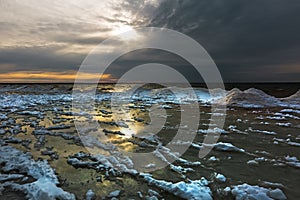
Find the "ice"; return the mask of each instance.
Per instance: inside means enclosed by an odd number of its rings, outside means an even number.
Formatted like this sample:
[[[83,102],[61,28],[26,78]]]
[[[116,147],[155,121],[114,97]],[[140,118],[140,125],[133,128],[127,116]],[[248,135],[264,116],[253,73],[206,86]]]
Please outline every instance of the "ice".
[[[276,125],[283,127],[290,127],[291,125],[291,123],[287,122],[289,123],[276,123]]]
[[[300,147],[300,143],[289,141],[288,140],[287,144],[293,146]]]
[[[6,181],[10,181],[15,179],[19,179],[24,177],[24,175],[20,174],[0,174],[0,180],[1,182]]]
[[[3,120],[7,119],[8,118],[5,114],[1,113],[0,114],[0,119]]]
[[[287,199],[287,198],[283,192],[279,189],[270,189],[258,186],[254,186],[243,183],[245,184],[234,186],[232,186],[231,194],[236,197],[234,198],[237,200],[245,200],[249,199],[258,200],[272,200],[274,199],[279,200],[283,200]]]
[[[226,182],[226,177],[222,174],[218,173],[214,173],[215,179],[219,182]]]
[[[150,174],[141,174],[141,175],[148,184],[159,188],[176,196],[180,197],[184,199],[193,200],[200,200],[198,199],[205,200],[212,200],[212,193],[209,187],[208,186],[208,182],[204,177],[200,180],[189,181],[188,183],[182,181],[175,183],[169,182],[167,181],[154,179]]]
[[[172,164],[170,164],[170,168],[174,171],[179,173],[194,172],[195,170],[191,168],[185,168],[181,166],[176,166]]]
[[[157,192],[151,189],[150,190],[149,188],[148,193],[150,196],[155,196],[160,197],[160,194]]]
[[[279,183],[275,183],[266,181],[263,181],[258,184],[261,186],[271,188],[277,188],[284,189],[285,188],[283,184]]]
[[[165,154],[174,160],[175,160],[183,165],[188,166],[196,166],[201,165],[201,162],[198,161],[192,162],[182,158],[177,155],[176,154],[176,153],[171,151],[169,148],[159,145],[155,151],[153,152],[155,156],[156,156],[161,159],[165,162],[169,164],[170,164],[168,160],[162,155]]]
[[[271,198],[279,200],[283,200],[288,198],[285,196],[285,194],[281,191],[283,190],[281,190],[277,188],[277,189],[269,191],[269,194],[268,194]]]
[[[4,184],[8,187],[10,187],[16,190],[22,191],[26,194],[27,198],[35,200],[43,199],[56,200],[54,199],[68,200],[72,200],[76,198],[73,194],[66,192],[57,186],[58,182],[59,183],[54,171],[49,165],[46,161],[34,161],[29,153],[24,153],[12,147],[8,146],[0,146],[0,163],[3,165],[2,170],[4,173],[8,173],[11,171],[17,171],[21,174],[28,176],[33,177],[36,181],[29,183],[24,184],[20,184],[12,182],[5,182]]]
[[[14,111],[18,110],[22,113],[19,114],[33,114],[35,115],[40,113],[36,112],[29,111],[21,112],[25,110],[29,109],[38,105],[46,105],[55,101],[58,102],[58,101],[71,102],[72,99],[70,94],[52,94],[54,95],[48,94],[21,94],[23,95],[15,94],[1,94],[0,103],[0,107],[5,108],[11,109],[11,111]]]
[[[284,109],[279,112],[284,113],[293,113],[300,114],[300,110],[288,109]]]
[[[285,156],[286,164],[287,164],[293,167],[300,168],[300,161],[296,158],[298,157],[292,156]]]
[[[237,126],[233,125],[229,125],[228,128],[230,131],[235,132],[239,134],[248,134],[248,133],[241,131],[237,129]]]
[[[120,195],[121,191],[120,190],[116,190],[112,192],[107,196],[108,198],[117,197]]]
[[[96,194],[90,189],[89,189],[86,194],[86,200],[95,200],[96,198]]]
[[[274,144],[278,144],[279,142],[287,144],[292,146],[299,147],[300,147],[300,143],[294,142],[289,139],[291,138],[283,139],[277,138],[273,138],[274,142]]]
[[[300,119],[299,117],[289,114],[285,113],[287,114],[285,114],[278,112],[273,114],[275,115],[273,116],[280,116],[284,119],[287,118],[296,119]]]
[[[227,143],[219,142],[214,145],[214,149],[220,151],[238,152],[240,152],[244,153],[246,151],[243,149],[241,149],[235,146],[230,143]]]
[[[214,156],[211,156],[208,160],[208,161],[215,162],[219,161],[219,159]]]
[[[252,132],[263,133],[261,134],[270,135],[276,135],[277,133],[273,131],[259,130],[253,129],[250,127],[247,129]]]
[[[287,103],[294,107],[299,108],[300,96],[300,91],[299,89],[296,93],[288,97],[280,99],[282,100],[282,101]]]
[[[282,105],[283,103],[278,99],[263,92],[263,91],[253,88],[247,89],[249,90],[242,91],[236,88],[235,88],[228,92],[226,96],[223,100],[228,106],[247,107],[254,108],[266,107]]]
[[[110,173],[114,176],[120,175],[123,173],[125,173],[133,175],[137,175],[138,173],[134,168],[134,164],[132,160],[129,157],[121,155],[121,154],[116,152],[111,155],[103,155],[101,154],[91,155],[80,152],[68,158],[68,163],[73,166],[75,167],[82,168],[89,168],[97,170],[101,170],[102,169],[106,171],[108,173]],[[85,160],[88,158],[90,160]]]
[[[202,129],[200,129],[199,128],[198,133],[205,134],[211,134],[215,133],[222,134],[224,135],[229,133],[229,132],[224,130],[217,127],[210,129],[204,129],[206,130]]]
[[[26,110],[26,111],[19,112],[18,114],[23,115],[32,115],[35,116],[33,115],[38,116],[42,115],[42,113],[38,111],[30,111]]]
[[[151,168],[155,168],[157,166],[153,163],[149,163],[151,164],[147,164],[145,167],[145,168],[150,169]]]
[[[67,129],[71,127],[70,125],[60,124],[62,125],[51,126],[47,127],[47,130],[56,130],[63,129]]]
[[[237,106],[235,107],[255,108],[270,107],[274,107],[278,106],[283,107],[300,108],[299,101],[300,103],[300,90],[295,94],[289,97],[280,99],[269,95],[260,90],[253,88],[248,89],[244,91],[242,91],[236,88],[234,88],[226,93],[226,97],[222,99],[216,99],[216,103],[224,104],[224,103],[228,106],[232,107]]]
[[[250,160],[246,162],[248,163],[246,164],[251,165],[259,165],[259,163],[255,160]]]

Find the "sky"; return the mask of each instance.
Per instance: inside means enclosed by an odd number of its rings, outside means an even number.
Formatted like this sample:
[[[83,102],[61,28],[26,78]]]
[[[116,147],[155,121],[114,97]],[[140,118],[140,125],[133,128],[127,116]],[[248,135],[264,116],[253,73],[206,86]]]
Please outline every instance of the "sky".
[[[99,44],[104,40],[122,32],[142,27],[161,27],[176,30],[189,36],[198,42],[204,47],[215,62],[225,82],[300,82],[300,1],[296,0],[283,1],[279,0],[254,0],[250,1],[238,0],[103,0],[45,0],[41,1],[31,0],[0,0],[0,82],[73,82],[79,67],[87,55]],[[201,78],[194,76],[192,66],[180,58],[167,52],[145,50],[122,56],[110,68],[103,77],[108,81],[115,81],[127,70],[139,64],[155,61],[170,65],[183,73],[193,82],[201,82]],[[86,72],[80,75],[83,80],[96,79],[97,75]]]

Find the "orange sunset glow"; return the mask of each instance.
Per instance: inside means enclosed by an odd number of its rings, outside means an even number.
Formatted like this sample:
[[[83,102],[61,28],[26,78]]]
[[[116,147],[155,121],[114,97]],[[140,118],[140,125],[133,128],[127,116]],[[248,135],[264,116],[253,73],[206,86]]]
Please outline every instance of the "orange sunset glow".
[[[77,73],[76,71],[58,72],[50,72],[34,71],[32,72],[23,71],[19,72],[12,72],[8,73],[0,74],[0,79],[4,82],[10,83],[11,82],[48,82],[52,80],[52,81],[57,82],[73,82],[77,76],[79,80],[83,82],[92,82],[97,80],[101,77],[100,76],[99,74],[86,73],[82,72]],[[115,80],[112,76],[111,74],[102,74],[101,78],[102,82],[114,82]]]

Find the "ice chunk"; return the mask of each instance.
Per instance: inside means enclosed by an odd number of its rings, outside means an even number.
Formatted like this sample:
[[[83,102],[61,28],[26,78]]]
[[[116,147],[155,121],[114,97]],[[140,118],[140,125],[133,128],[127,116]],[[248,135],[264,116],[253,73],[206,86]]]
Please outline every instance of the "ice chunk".
[[[250,160],[246,163],[249,165],[259,165],[259,163],[255,160]]]
[[[121,191],[120,190],[116,190],[112,192],[108,195],[108,198],[117,197],[120,195]]]
[[[181,198],[191,200],[200,200],[198,199],[205,200],[212,200],[212,193],[209,187],[208,186],[208,182],[204,177],[200,180],[188,181],[190,182],[186,183],[182,181],[175,183],[170,182],[162,180],[157,180],[153,178],[150,174],[141,174],[141,175],[144,179],[146,181],[151,185],[155,186],[163,190]]]
[[[216,180],[219,182],[226,182],[226,178],[223,174],[217,173],[214,174]]]
[[[289,165],[293,167],[300,168],[300,161],[294,156],[285,156],[285,160],[288,162],[285,162]]]
[[[96,198],[96,194],[90,189],[89,189],[86,194],[86,200],[95,200]]]
[[[279,200],[283,200],[288,198],[285,196],[285,194],[281,191],[283,190],[281,190],[277,188],[277,189],[269,191],[269,196],[274,199]]]
[[[219,161],[219,159],[214,156],[211,156],[208,160],[208,161],[215,162]]]
[[[274,189],[276,190],[269,189],[262,187],[249,185],[245,183],[241,185],[233,186],[233,188],[231,191],[232,195],[235,196],[236,200],[252,199],[255,200],[273,200],[271,199],[283,200],[287,199],[283,192],[279,189]]]
[[[243,149],[241,149],[235,146],[230,143],[227,143],[219,142],[214,145],[214,149],[220,151],[225,151],[240,152],[245,152],[245,150]]]

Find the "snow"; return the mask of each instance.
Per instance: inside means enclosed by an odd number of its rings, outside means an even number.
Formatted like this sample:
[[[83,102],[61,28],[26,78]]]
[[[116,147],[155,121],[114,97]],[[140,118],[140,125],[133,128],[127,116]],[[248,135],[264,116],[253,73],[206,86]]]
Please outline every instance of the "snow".
[[[149,185],[155,186],[163,190],[181,198],[191,200],[200,200],[198,199],[205,200],[212,200],[212,193],[209,187],[208,186],[208,182],[204,177],[200,180],[189,181],[188,183],[182,181],[175,183],[169,182],[167,181],[154,179],[150,174],[140,174]]]

